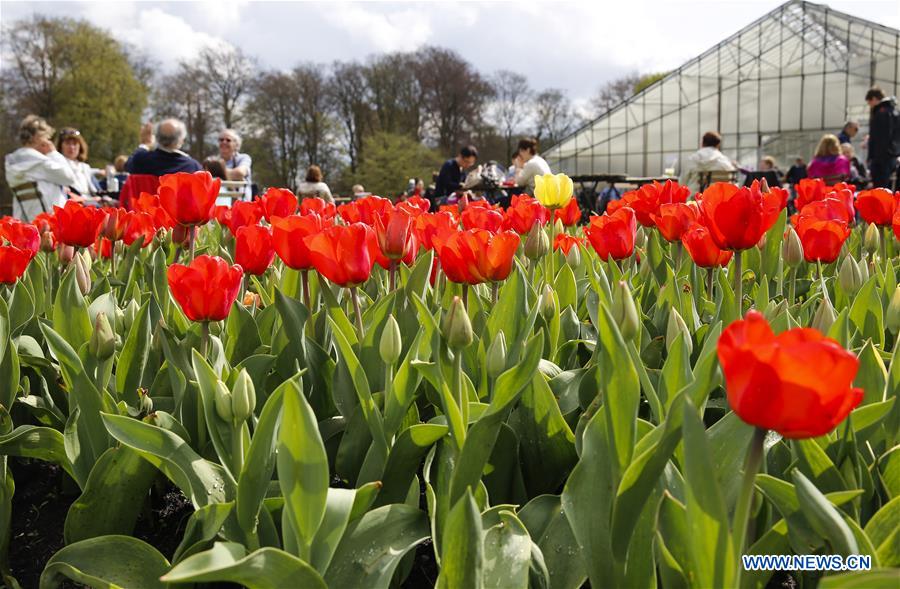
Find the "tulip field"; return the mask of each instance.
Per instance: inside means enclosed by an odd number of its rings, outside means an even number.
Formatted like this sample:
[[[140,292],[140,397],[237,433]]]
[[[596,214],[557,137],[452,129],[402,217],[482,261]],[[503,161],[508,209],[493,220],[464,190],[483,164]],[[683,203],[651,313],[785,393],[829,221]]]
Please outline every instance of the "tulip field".
[[[0,570],[5,586],[128,588],[243,586],[251,588],[515,588],[897,588],[900,584],[900,194],[804,179],[795,190],[715,183],[700,195],[671,181],[629,191],[599,216],[582,212],[566,175],[539,177],[534,196],[515,196],[506,210],[477,200],[437,208],[418,196],[398,203],[372,196],[337,206],[272,188],[259,200],[215,207],[219,183],[203,172],[162,177],[158,194],[142,194],[125,209],[86,207],[71,201],[29,222],[0,219]],[[745,556],[788,556],[759,567]]]

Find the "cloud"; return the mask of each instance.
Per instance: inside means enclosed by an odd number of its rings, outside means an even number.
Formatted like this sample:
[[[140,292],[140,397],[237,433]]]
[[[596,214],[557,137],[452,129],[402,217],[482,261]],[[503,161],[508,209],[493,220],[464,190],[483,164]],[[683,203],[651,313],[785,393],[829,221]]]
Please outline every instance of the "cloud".
[[[387,52],[413,50],[427,43],[433,34],[429,17],[423,10],[407,9],[388,11],[377,9],[369,9],[368,5],[340,3],[327,5],[320,13],[323,18],[338,29],[349,34],[349,42],[365,44],[368,51]]]

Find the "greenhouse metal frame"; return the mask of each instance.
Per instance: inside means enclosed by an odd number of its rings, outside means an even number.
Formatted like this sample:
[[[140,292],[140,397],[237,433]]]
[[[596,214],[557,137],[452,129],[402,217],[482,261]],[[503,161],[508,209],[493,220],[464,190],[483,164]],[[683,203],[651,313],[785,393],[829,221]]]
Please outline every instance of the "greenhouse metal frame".
[[[697,149],[704,132],[717,129],[723,136],[721,151],[747,168],[754,168],[762,155],[772,155],[785,170],[797,156],[809,160],[822,133],[837,133],[848,119],[859,121],[861,129],[854,141],[859,156],[868,123],[868,109],[863,98],[870,87],[878,84],[888,95],[897,94],[900,81],[900,31],[810,2],[792,0],[782,5],[564,138],[543,155],[554,170],[573,175],[621,173],[636,177],[682,172],[687,157]]]

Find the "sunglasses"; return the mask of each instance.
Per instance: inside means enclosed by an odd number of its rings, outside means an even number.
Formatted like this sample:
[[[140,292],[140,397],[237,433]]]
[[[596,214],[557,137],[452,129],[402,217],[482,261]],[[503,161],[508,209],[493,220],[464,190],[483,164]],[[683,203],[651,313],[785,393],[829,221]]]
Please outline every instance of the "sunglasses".
[[[220,143],[231,143],[232,141],[232,139],[228,138],[219,138],[218,141]]]
[[[61,131],[60,136],[63,137],[72,137],[81,136],[80,132],[76,129],[68,129]]]

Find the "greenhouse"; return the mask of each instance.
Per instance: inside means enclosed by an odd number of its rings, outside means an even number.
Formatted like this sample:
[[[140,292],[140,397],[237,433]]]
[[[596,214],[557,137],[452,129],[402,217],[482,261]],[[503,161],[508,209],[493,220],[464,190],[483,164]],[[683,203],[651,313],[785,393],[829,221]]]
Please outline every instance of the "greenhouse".
[[[863,99],[868,88],[878,84],[889,96],[900,90],[900,31],[809,2],[791,0],[726,39],[568,136],[544,154],[552,169],[574,175],[613,173],[644,176],[680,171],[683,160],[698,147],[703,132],[717,129],[723,136],[722,152],[746,166],[753,167],[762,155],[771,155],[783,166],[798,156],[808,160],[823,132],[838,132],[847,120],[859,120],[862,138],[867,133],[868,109]]]

